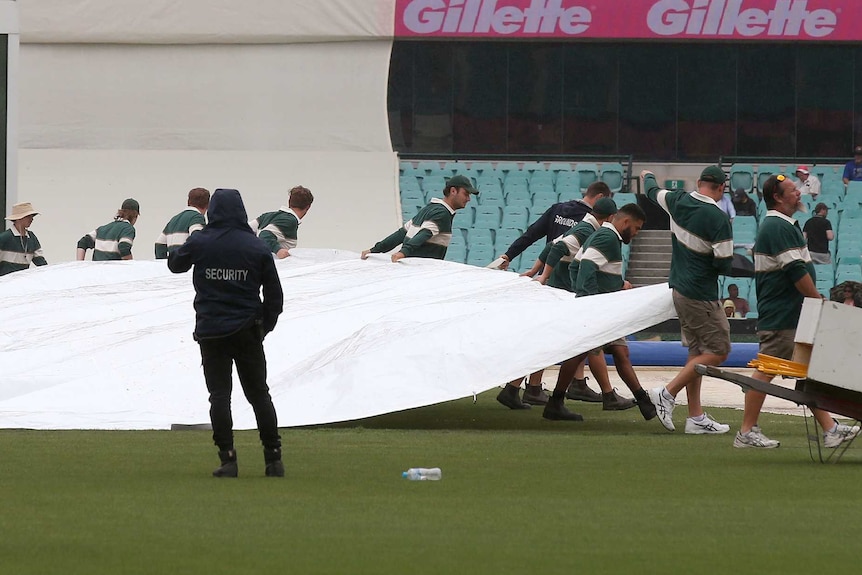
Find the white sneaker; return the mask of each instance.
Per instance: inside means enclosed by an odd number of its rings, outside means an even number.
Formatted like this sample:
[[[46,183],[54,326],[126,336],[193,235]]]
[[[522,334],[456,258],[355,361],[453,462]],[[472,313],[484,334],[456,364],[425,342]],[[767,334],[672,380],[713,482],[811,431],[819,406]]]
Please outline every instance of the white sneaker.
[[[770,439],[761,433],[759,428],[752,427],[752,428],[748,433],[737,432],[733,445],[736,448],[775,448],[779,447],[780,443],[779,441]]]
[[[835,430],[825,432],[823,437],[825,447],[830,448],[836,448],[844,442],[852,440],[860,433],[860,426],[851,426],[842,424],[838,424]]]
[[[675,404],[674,400],[665,398],[662,387],[648,389],[648,393],[650,400],[656,408],[659,420],[666,429],[670,431],[674,431],[675,427],[672,419],[672,415]]]
[[[700,421],[696,421],[691,418],[686,418],[685,434],[722,434],[727,433],[730,429],[729,425],[716,422],[706,414],[704,414],[704,418]]]

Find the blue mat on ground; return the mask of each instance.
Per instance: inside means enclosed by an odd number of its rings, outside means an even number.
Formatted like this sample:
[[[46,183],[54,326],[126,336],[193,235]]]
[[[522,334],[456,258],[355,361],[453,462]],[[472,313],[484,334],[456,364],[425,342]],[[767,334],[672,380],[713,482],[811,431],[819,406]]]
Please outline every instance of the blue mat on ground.
[[[679,341],[628,341],[631,361],[633,366],[684,366],[688,356],[688,351]],[[759,347],[757,343],[732,343],[731,351],[727,360],[721,367],[745,367],[751,360],[756,358]],[[606,355],[608,365],[613,365],[613,360],[610,355]]]

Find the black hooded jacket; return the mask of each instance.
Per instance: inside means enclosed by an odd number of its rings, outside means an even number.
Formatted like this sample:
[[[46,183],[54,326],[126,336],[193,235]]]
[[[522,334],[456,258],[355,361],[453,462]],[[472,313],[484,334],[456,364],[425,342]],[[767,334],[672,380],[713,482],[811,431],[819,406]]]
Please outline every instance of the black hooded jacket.
[[[168,268],[175,273],[187,272],[194,265],[193,282],[196,292],[194,303],[196,314],[195,336],[200,339],[228,336],[259,320],[264,334],[274,329],[283,305],[283,293],[271,251],[263,241],[256,237],[247,223],[247,214],[239,191],[231,189],[218,189],[213,193],[208,210],[208,225],[202,230],[191,235],[183,245],[168,254]],[[263,287],[263,303],[259,296]]]

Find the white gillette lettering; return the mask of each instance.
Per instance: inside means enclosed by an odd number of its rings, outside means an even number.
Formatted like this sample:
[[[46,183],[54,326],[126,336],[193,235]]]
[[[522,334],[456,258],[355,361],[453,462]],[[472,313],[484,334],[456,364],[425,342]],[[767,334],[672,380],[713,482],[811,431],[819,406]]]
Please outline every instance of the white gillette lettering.
[[[516,6],[503,5],[498,7],[498,0],[425,0],[412,0],[404,10],[403,23],[411,31],[418,34],[432,34],[441,32],[451,34],[489,34],[509,35],[519,33],[537,35],[553,35],[560,32],[566,35],[577,35],[586,32],[592,22],[592,14],[588,8],[581,6],[563,7],[563,0],[532,0],[529,6],[523,9]]]
[[[734,36],[755,37],[764,35],[774,37],[796,37],[803,35],[814,38],[823,38],[833,33],[837,25],[837,13],[827,9],[808,10],[808,0],[776,0],[771,10],[752,8],[744,9],[745,0],[660,0],[651,7],[647,16],[647,25],[652,32],[664,36],[684,35],[689,36]]]

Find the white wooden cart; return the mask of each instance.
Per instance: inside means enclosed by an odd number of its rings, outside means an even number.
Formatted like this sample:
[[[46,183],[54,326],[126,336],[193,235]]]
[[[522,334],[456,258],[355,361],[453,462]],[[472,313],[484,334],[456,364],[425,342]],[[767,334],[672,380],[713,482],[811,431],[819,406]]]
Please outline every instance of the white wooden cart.
[[[834,302],[806,298],[796,333],[793,361],[782,361],[766,356],[758,356],[759,368],[767,373],[796,378],[795,390],[710,366],[698,365],[695,370],[701,374],[722,379],[738,385],[744,390],[751,389],[787,400],[809,409],[817,408],[848,417],[862,423],[862,309]],[[810,427],[807,415],[805,419],[812,459],[816,456],[821,462],[838,461],[853,441],[825,454],[815,423]]]

